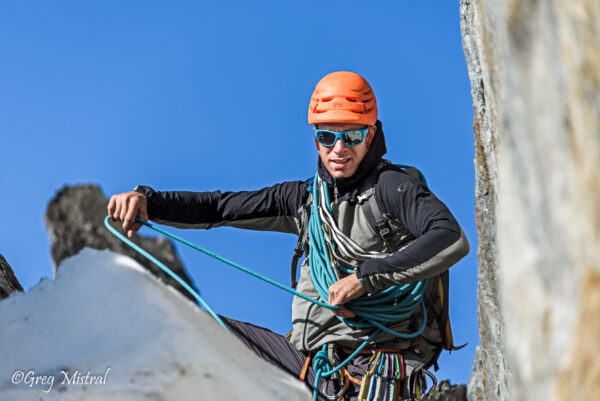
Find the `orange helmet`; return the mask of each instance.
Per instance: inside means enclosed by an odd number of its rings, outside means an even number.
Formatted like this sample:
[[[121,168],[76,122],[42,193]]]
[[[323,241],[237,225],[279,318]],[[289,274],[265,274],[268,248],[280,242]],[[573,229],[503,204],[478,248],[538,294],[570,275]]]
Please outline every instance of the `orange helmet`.
[[[308,113],[308,124],[329,123],[353,123],[369,125],[374,125],[377,120],[377,107],[374,94],[368,82],[361,76],[355,73],[344,71],[331,73],[322,78],[316,86],[310,101]]]

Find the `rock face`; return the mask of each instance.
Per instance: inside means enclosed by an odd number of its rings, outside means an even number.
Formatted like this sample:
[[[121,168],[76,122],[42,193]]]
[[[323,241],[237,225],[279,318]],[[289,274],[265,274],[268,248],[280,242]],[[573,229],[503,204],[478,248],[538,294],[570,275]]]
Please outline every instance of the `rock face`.
[[[461,25],[464,49],[469,71],[474,108],[475,162],[475,174],[476,216],[479,242],[478,251],[478,311],[480,338],[480,344],[474,364],[473,375],[469,384],[469,401],[499,400],[508,400],[506,363],[504,357],[504,319],[500,301],[498,254],[496,245],[497,205],[498,179],[496,153],[499,132],[497,94],[499,90],[498,71],[488,60],[491,55],[486,53],[490,46],[489,41],[494,41],[493,32],[486,27],[487,21],[478,1],[461,0]],[[476,383],[480,388],[474,389]],[[476,393],[478,398],[472,398]]]
[[[434,392],[433,391],[429,400],[434,401],[463,401],[467,400],[467,388],[463,384],[455,385],[451,385],[449,381],[445,380],[439,384]]]
[[[176,288],[188,298],[194,299],[183,287],[159,268],[115,237],[104,226],[108,201],[98,186],[92,185],[64,186],[48,204],[45,221],[51,242],[51,254],[56,267],[61,261],[76,254],[85,247],[100,249],[109,249],[130,256],[144,266],[163,281]],[[132,241],[140,246],[166,265],[192,287],[191,281],[185,271],[172,243],[167,238],[151,238],[135,235]],[[124,233],[120,227],[119,232]]]
[[[23,289],[16,277],[11,267],[6,260],[2,254],[0,254],[0,300],[8,297],[12,292],[17,291],[23,291]]]
[[[600,400],[600,342],[600,237],[600,3],[596,0],[515,1],[511,0],[461,0],[461,25],[474,102],[474,119],[477,218],[479,238],[479,313],[481,348],[473,371],[480,378],[472,378],[468,399],[503,400]]]
[[[486,387],[484,384],[484,380],[485,378],[483,370],[482,352],[480,345],[476,349],[476,354],[475,356],[471,374],[467,387],[467,400],[472,401],[483,401],[487,400],[485,393]]]
[[[210,316],[171,288],[160,282],[131,258],[106,250],[102,251],[86,248],[78,254],[62,262],[53,281],[45,279],[25,293],[18,294],[0,302],[0,400],[88,401],[110,400],[129,401],[188,400],[275,400],[308,401],[312,398],[306,387],[294,377],[263,360],[222,327]]]

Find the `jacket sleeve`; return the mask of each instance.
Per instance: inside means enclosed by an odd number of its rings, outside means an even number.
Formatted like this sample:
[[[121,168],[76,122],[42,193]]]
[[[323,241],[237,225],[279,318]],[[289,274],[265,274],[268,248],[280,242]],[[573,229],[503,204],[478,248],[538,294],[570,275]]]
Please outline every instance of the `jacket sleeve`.
[[[434,276],[448,269],[469,253],[469,246],[466,236],[449,210],[438,198],[416,179],[406,174],[395,171],[386,171],[380,175],[375,194],[378,204],[382,205],[382,212],[386,212],[405,226],[411,233],[415,239],[406,246],[381,259],[374,259],[364,262],[356,271],[361,285],[367,293],[375,293],[393,285],[401,285]]]
[[[297,181],[283,183],[253,191],[227,192],[216,191],[212,192],[163,191],[157,191],[147,186],[139,186],[134,189],[145,195],[148,202],[148,213],[150,219],[160,224],[170,225],[180,228],[200,228],[207,229],[222,226],[229,226],[247,229],[293,233],[298,233],[297,218],[298,210],[307,194],[306,187],[306,182]]]

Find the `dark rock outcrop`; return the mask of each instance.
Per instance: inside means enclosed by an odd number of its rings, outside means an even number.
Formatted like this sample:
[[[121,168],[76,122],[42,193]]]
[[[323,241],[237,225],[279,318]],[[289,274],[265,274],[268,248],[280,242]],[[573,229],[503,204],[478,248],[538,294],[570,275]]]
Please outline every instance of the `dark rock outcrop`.
[[[100,249],[107,249],[124,254],[133,258],[166,283],[174,287],[190,299],[194,299],[183,287],[159,268],[115,237],[104,227],[104,218],[106,217],[108,200],[104,195],[99,187],[95,185],[78,185],[76,186],[66,186],[60,190],[48,205],[45,217],[45,221],[51,242],[51,252],[53,261],[57,267],[62,260],[76,254],[85,247]],[[189,278],[185,271],[172,243],[167,238],[149,238],[136,234],[132,241],[147,251],[170,268],[186,282],[193,287]],[[117,223],[113,224],[123,233],[122,229]]]
[[[16,277],[11,267],[6,260],[2,254],[0,254],[0,300],[8,297],[12,292],[17,291],[23,291],[23,289]]]
[[[457,385],[451,385],[448,380],[443,380],[432,393],[429,399],[431,401],[467,401],[467,390],[466,386],[461,384]]]

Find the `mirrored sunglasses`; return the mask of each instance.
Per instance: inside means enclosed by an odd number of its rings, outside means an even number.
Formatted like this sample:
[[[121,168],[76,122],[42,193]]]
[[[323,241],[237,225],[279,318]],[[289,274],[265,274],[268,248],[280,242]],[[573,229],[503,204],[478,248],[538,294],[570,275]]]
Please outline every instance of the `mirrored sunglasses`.
[[[334,146],[339,138],[345,146],[355,146],[361,144],[368,133],[370,127],[366,127],[362,129],[353,129],[340,132],[337,132],[329,130],[319,129],[315,129],[315,135],[319,144],[328,147]]]

